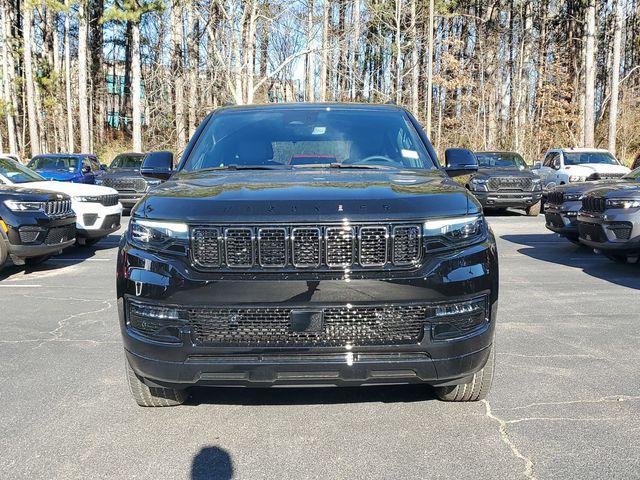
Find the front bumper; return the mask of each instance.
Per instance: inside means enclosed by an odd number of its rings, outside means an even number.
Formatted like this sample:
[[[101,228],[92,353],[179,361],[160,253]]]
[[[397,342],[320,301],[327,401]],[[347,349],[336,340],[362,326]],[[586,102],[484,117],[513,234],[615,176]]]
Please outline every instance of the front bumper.
[[[579,236],[577,219],[579,211],[581,207],[581,202],[566,202],[561,205],[549,204],[545,205],[545,224],[546,228],[565,237],[577,240]]]
[[[640,209],[635,211],[615,210],[608,210],[603,213],[596,213],[581,211],[578,216],[579,236],[580,242],[588,246],[601,251],[633,254],[640,253]],[[620,232],[620,227],[626,228],[623,236]]]
[[[180,259],[169,258],[134,248],[123,238],[118,258],[117,281],[119,317],[126,355],[135,372],[152,384],[184,388],[192,385],[257,386],[300,385],[345,385],[415,383],[442,385],[463,383],[486,363],[493,340],[497,312],[498,278],[497,254],[493,238],[484,243],[453,252],[430,255],[422,266],[414,271],[350,273],[340,272],[302,272],[285,276],[275,274],[255,275],[235,274],[215,275],[198,273]],[[419,341],[399,344],[307,346],[230,345],[209,345],[196,342],[192,326],[183,326],[174,343],[154,340],[139,334],[127,326],[127,302],[133,299],[138,302],[175,307],[318,309],[343,306],[356,308],[382,304],[397,306],[419,304],[454,303],[485,295],[487,307],[486,322],[463,337],[435,341],[427,324]]]
[[[539,202],[542,197],[542,191],[522,192],[481,191],[471,191],[484,208],[505,208],[509,207],[516,208],[526,208]]]
[[[98,203],[88,202],[81,202],[73,201],[73,209],[77,216],[76,226],[77,228],[77,236],[87,238],[98,238],[103,237],[119,229],[120,225],[123,208],[121,204],[106,207]]]
[[[6,235],[9,254],[13,257],[20,259],[53,254],[73,245],[75,241],[75,227],[76,217],[72,215],[55,219],[50,219],[43,215],[33,216],[24,216],[24,221],[8,225],[8,231]],[[26,241],[28,235],[34,241]]]

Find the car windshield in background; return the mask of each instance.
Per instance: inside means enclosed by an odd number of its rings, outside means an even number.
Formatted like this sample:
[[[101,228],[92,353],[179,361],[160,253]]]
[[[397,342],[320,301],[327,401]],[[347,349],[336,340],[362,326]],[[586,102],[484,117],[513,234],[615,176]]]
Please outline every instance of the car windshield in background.
[[[609,152],[564,152],[565,161],[565,165],[595,164],[602,164],[619,165],[618,161]]]
[[[40,175],[12,160],[4,158],[0,158],[0,174],[13,183],[24,183],[35,182],[45,180]]]
[[[640,181],[640,167],[638,167],[622,177],[624,179],[626,179],[636,181]]]
[[[78,157],[40,156],[36,156],[28,164],[29,168],[45,170],[68,170],[73,171],[77,169],[78,165]]]
[[[416,131],[404,113],[398,110],[346,109],[321,106],[317,108],[284,109],[228,110],[213,116],[184,165],[182,170],[189,172],[213,168],[236,167],[289,168],[310,168],[329,165],[342,167],[431,169],[435,167]]]
[[[527,165],[523,158],[518,154],[512,153],[476,153],[476,155],[478,162],[480,168],[505,167],[509,167],[523,169],[527,168]]]
[[[119,155],[111,162],[110,168],[136,169],[139,170],[142,164],[144,156],[140,155]]]

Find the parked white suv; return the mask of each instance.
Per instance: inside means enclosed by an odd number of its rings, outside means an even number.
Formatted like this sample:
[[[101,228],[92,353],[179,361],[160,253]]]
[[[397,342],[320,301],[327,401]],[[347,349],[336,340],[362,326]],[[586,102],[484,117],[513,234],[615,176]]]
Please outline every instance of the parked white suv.
[[[607,179],[618,178],[630,172],[629,168],[622,165],[608,150],[598,149],[576,148],[568,148],[564,149],[554,149],[547,151],[542,162],[536,162],[532,169],[541,179],[544,192],[558,185],[563,185],[571,183]]]
[[[0,156],[0,185],[27,184],[31,188],[66,194],[71,197],[73,210],[76,215],[76,234],[77,242],[82,245],[94,244],[102,238],[119,229],[123,209],[118,197],[118,192],[112,188],[88,184],[54,181],[48,181],[32,170],[24,166],[7,156]]]

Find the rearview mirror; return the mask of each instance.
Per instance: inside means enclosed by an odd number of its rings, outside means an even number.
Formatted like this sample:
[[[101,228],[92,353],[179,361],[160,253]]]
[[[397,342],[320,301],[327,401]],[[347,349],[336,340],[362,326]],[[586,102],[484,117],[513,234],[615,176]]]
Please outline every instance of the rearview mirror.
[[[473,174],[478,171],[478,163],[477,158],[474,153],[467,149],[453,148],[445,150],[445,170],[450,177],[454,177]]]
[[[149,178],[159,179],[164,181],[170,178],[173,172],[173,153],[168,151],[160,151],[156,152],[149,152],[144,158],[141,169],[142,176]]]

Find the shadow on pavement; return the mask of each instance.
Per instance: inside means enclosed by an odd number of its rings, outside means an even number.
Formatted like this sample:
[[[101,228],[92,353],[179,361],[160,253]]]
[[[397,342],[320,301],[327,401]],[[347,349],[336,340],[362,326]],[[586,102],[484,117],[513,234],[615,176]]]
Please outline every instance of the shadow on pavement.
[[[640,267],[636,265],[627,265],[614,263],[602,255],[597,255],[587,248],[574,245],[567,241],[557,237],[553,234],[520,234],[516,235],[501,235],[502,240],[525,246],[516,251],[522,254],[538,260],[558,264],[580,269],[585,273],[594,277],[619,285],[640,290]]]
[[[234,470],[230,455],[227,451],[219,447],[212,446],[202,448],[198,454],[193,459],[191,470],[191,479],[196,480],[229,480],[233,478]]]
[[[437,399],[433,389],[426,385],[414,384],[416,385],[400,385],[378,386],[352,387],[266,388],[196,387],[191,389],[191,396],[188,405],[213,404],[255,406],[342,404],[361,403],[405,403],[418,402]]]
[[[90,246],[83,246],[75,245],[66,249],[59,255],[55,255],[46,261],[38,265],[30,266],[26,265],[22,266],[13,264],[9,258],[5,267],[0,270],[0,281],[20,273],[26,275],[39,272],[45,272],[58,269],[62,266],[70,266],[78,264],[90,258],[94,257],[97,252],[118,247],[121,235],[117,233],[113,233],[101,239],[97,244]]]

